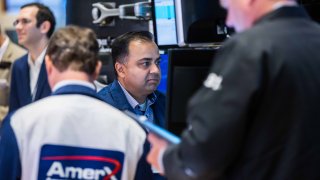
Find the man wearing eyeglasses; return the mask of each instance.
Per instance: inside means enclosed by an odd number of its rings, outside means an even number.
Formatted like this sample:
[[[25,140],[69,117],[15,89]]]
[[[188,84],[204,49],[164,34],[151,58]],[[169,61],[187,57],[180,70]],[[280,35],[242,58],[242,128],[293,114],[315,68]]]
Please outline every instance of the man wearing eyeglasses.
[[[14,61],[19,58],[26,54],[25,50],[14,43],[5,34],[2,30],[0,24],[0,121],[4,118],[8,111],[9,91],[10,78],[11,70],[11,66]]]
[[[45,5],[38,3],[29,3],[21,7],[19,14],[14,23],[18,37],[18,42],[28,50],[28,54],[19,59],[13,64],[11,86],[9,106],[9,113],[32,102],[47,96],[51,93],[47,78],[47,73],[45,69],[44,56],[49,39],[53,32],[56,24],[54,16],[51,10]]]

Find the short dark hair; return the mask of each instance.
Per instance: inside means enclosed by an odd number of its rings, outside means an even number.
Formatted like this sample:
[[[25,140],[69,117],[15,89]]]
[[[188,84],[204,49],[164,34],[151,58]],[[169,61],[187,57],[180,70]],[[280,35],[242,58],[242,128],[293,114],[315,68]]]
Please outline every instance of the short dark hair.
[[[26,7],[29,7],[34,6],[38,8],[38,11],[36,16],[37,22],[36,27],[38,27],[39,28],[42,23],[46,21],[49,21],[51,25],[51,26],[47,34],[47,37],[50,38],[54,31],[56,23],[54,15],[50,9],[46,6],[44,4],[38,3],[29,3],[24,5],[19,9],[22,9]]]
[[[115,67],[115,63],[118,62],[123,64],[127,61],[125,60],[129,53],[129,44],[133,41],[139,40],[147,42],[154,42],[154,39],[153,34],[148,31],[131,31],[133,32],[128,32],[119,36],[113,40],[113,41],[111,45],[111,50],[113,62],[113,66]],[[117,73],[115,69],[115,73],[117,77]]]
[[[99,45],[96,39],[96,35],[91,29],[82,27],[74,26],[67,26],[58,30],[54,33],[49,42],[47,50],[47,54],[51,59],[54,66],[61,72],[70,69],[87,73],[88,75],[92,75],[95,71],[98,60]]]

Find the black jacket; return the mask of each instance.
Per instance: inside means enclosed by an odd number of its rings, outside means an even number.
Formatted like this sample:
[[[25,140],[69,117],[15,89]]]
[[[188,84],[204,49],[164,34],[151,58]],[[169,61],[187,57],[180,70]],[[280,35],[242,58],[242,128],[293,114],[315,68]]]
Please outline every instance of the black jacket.
[[[298,7],[283,7],[264,16],[249,30],[236,35],[227,41],[216,57],[209,75],[203,86],[189,102],[188,121],[190,126],[183,134],[181,144],[169,148],[164,155],[165,172],[169,180],[174,179],[206,179],[269,180],[320,179],[319,163],[320,159],[320,41],[320,26],[310,20],[304,11]]]

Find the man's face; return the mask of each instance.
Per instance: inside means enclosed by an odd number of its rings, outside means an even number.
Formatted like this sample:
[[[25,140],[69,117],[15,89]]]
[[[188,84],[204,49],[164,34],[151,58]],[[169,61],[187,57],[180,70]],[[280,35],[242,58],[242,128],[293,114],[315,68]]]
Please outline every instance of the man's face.
[[[247,12],[250,12],[249,6],[249,0],[220,0],[220,2],[221,6],[227,10],[227,17],[226,22],[227,26],[235,28],[236,31],[239,32],[243,31],[251,27],[252,23],[250,19],[250,14]]]
[[[127,57],[126,56],[126,61],[123,65],[123,73],[119,76],[122,76],[125,88],[134,96],[146,96],[150,94],[156,90],[160,82],[161,76],[159,64],[160,64],[160,58],[159,51],[157,45],[153,42],[148,42],[139,40],[135,40],[129,43],[129,53]]]
[[[36,16],[39,8],[32,6],[29,7],[26,7],[20,10],[19,14],[15,22],[15,26],[18,37],[18,41],[19,43],[27,48],[34,43],[38,43],[42,35],[39,28],[36,27],[36,22],[37,24]]]

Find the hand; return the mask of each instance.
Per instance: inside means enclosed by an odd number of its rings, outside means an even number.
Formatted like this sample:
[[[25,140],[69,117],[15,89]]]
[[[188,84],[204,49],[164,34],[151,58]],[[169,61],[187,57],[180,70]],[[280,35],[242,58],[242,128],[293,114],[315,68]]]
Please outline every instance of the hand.
[[[168,145],[168,143],[164,140],[149,132],[148,139],[151,144],[151,148],[149,153],[147,157],[147,161],[155,168],[158,170],[161,175],[164,175],[164,167],[163,169],[162,164],[163,163],[158,161],[162,161],[162,156]],[[161,157],[159,157],[160,155]]]

